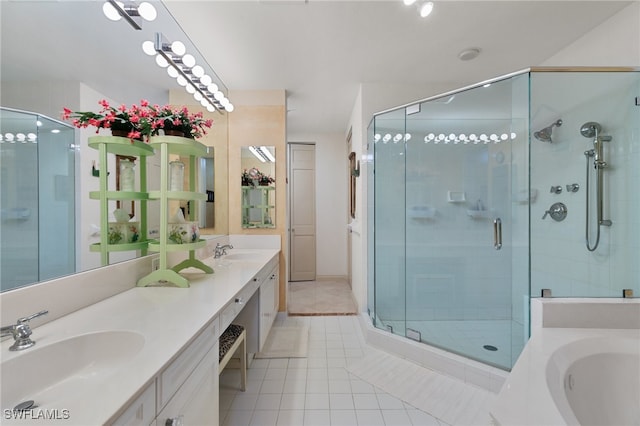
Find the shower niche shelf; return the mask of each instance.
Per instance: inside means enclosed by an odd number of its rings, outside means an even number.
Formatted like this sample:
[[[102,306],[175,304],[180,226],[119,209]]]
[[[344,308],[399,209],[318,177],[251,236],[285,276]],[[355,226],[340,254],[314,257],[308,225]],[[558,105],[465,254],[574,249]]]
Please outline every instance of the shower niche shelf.
[[[464,191],[447,191],[447,201],[450,203],[459,203],[466,202],[466,195]]]
[[[494,216],[495,216],[495,214],[494,210],[476,210],[468,209],[467,212],[467,216],[468,216],[472,219],[477,220],[488,219]]]

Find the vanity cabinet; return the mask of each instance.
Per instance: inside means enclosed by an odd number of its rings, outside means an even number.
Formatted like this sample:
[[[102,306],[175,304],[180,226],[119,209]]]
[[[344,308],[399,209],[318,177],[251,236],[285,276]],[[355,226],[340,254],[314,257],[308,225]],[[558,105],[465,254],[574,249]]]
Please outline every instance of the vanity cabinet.
[[[217,316],[164,370],[159,373],[150,385],[110,424],[132,426],[156,424],[161,425],[218,425],[218,339],[220,335],[220,324]]]
[[[242,186],[242,228],[275,228],[275,187],[271,186]]]
[[[196,202],[204,202],[207,198],[206,193],[196,191],[196,160],[207,155],[207,147],[193,139],[173,136],[155,136],[150,138],[150,145],[156,148],[160,153],[160,168],[161,172],[160,191],[149,191],[149,199],[160,201],[160,234],[158,240],[149,241],[149,250],[159,252],[159,269],[140,279],[137,286],[145,286],[160,281],[167,281],[179,287],[189,287],[189,281],[177,272],[190,267],[199,269],[206,273],[213,273],[213,269],[195,257],[195,250],[206,246],[206,241],[199,238],[198,234],[193,231],[193,241],[181,244],[169,244],[169,200],[187,201],[192,204],[190,218],[184,218],[190,221],[195,221],[194,213],[197,209]],[[169,179],[169,155],[176,155],[189,158],[189,190],[183,191],[170,190]],[[170,269],[167,264],[167,253],[176,251],[189,251],[189,258]]]
[[[99,166],[100,170],[96,172],[99,179],[99,191],[93,191],[89,194],[91,199],[100,200],[100,242],[90,246],[90,251],[100,253],[102,266],[109,265],[109,252],[140,250],[142,255],[146,255],[147,245],[147,201],[149,197],[147,190],[146,165],[146,157],[154,155],[154,149],[146,143],[124,137],[110,136],[93,136],[88,139],[88,146],[99,151]],[[111,200],[120,201],[140,201],[140,213],[135,215],[140,218],[139,228],[133,231],[134,241],[110,244],[109,231],[109,204]],[[139,186],[138,191],[131,191],[109,190],[108,183],[108,154],[112,154],[127,157],[134,157],[138,159],[137,167],[139,171]]]
[[[277,264],[270,271],[261,284],[260,289],[260,350],[262,350],[267,337],[277,315],[279,306],[279,265]]]
[[[157,416],[156,424],[164,426],[193,425],[217,425],[219,421],[219,377],[218,366],[219,348],[217,339],[215,345],[211,348],[175,394]]]

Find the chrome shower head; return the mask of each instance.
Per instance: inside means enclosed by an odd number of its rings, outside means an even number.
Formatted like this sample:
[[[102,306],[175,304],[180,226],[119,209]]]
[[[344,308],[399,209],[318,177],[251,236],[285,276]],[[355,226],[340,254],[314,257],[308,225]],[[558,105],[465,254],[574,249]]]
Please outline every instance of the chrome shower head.
[[[580,129],[580,132],[584,137],[589,138],[595,138],[600,133],[602,129],[600,124],[596,122],[587,122],[582,125]]]
[[[554,126],[560,127],[563,123],[561,119],[559,119],[547,127],[544,128],[539,131],[534,132],[534,137],[542,142],[546,142],[551,143],[553,142],[552,137],[552,132]]]

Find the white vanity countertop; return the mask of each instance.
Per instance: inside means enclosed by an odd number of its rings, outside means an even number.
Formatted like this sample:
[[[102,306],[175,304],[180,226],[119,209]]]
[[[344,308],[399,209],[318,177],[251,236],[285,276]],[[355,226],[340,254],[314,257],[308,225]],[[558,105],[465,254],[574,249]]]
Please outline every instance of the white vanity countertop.
[[[160,287],[134,288],[48,323],[34,329],[32,339],[37,342],[35,347],[18,352],[9,352],[13,339],[4,340],[0,348],[3,362],[33,351],[50,344],[84,334],[105,331],[134,331],[145,337],[144,347],[124,365],[106,378],[96,379],[89,377],[84,378],[78,394],[62,395],[55,401],[36,401],[38,408],[52,410],[69,410],[69,419],[65,421],[56,420],[56,423],[84,425],[106,423],[152,381],[194,337],[232,301],[235,295],[245,287],[263,267],[277,260],[279,251],[272,249],[233,249],[228,254],[251,254],[251,260],[204,259],[204,263],[214,268],[214,274],[182,272],[190,281],[190,288]],[[42,424],[41,419],[30,421],[34,424]]]
[[[564,350],[559,357],[565,364],[593,353],[615,351],[616,341],[637,341],[640,349],[640,329],[556,328],[542,328],[535,333],[528,342],[498,395],[490,410],[495,425],[529,425],[533,426],[552,425],[562,425],[568,423],[561,411],[570,410],[565,400],[563,384],[564,373],[548,367],[553,355],[559,350]],[[575,344],[582,342],[581,350],[574,350]],[[590,341],[595,342],[589,347],[583,347]],[[547,380],[554,380],[551,385]],[[556,383],[559,379],[560,386]],[[572,417],[572,413],[566,417]]]

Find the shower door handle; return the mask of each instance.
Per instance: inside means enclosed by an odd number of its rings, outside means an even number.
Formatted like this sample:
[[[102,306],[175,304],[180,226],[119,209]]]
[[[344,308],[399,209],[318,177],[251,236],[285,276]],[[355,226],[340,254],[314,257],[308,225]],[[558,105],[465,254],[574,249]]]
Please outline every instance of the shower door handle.
[[[500,218],[496,218],[493,222],[494,232],[494,248],[499,251],[502,247],[502,223]]]

